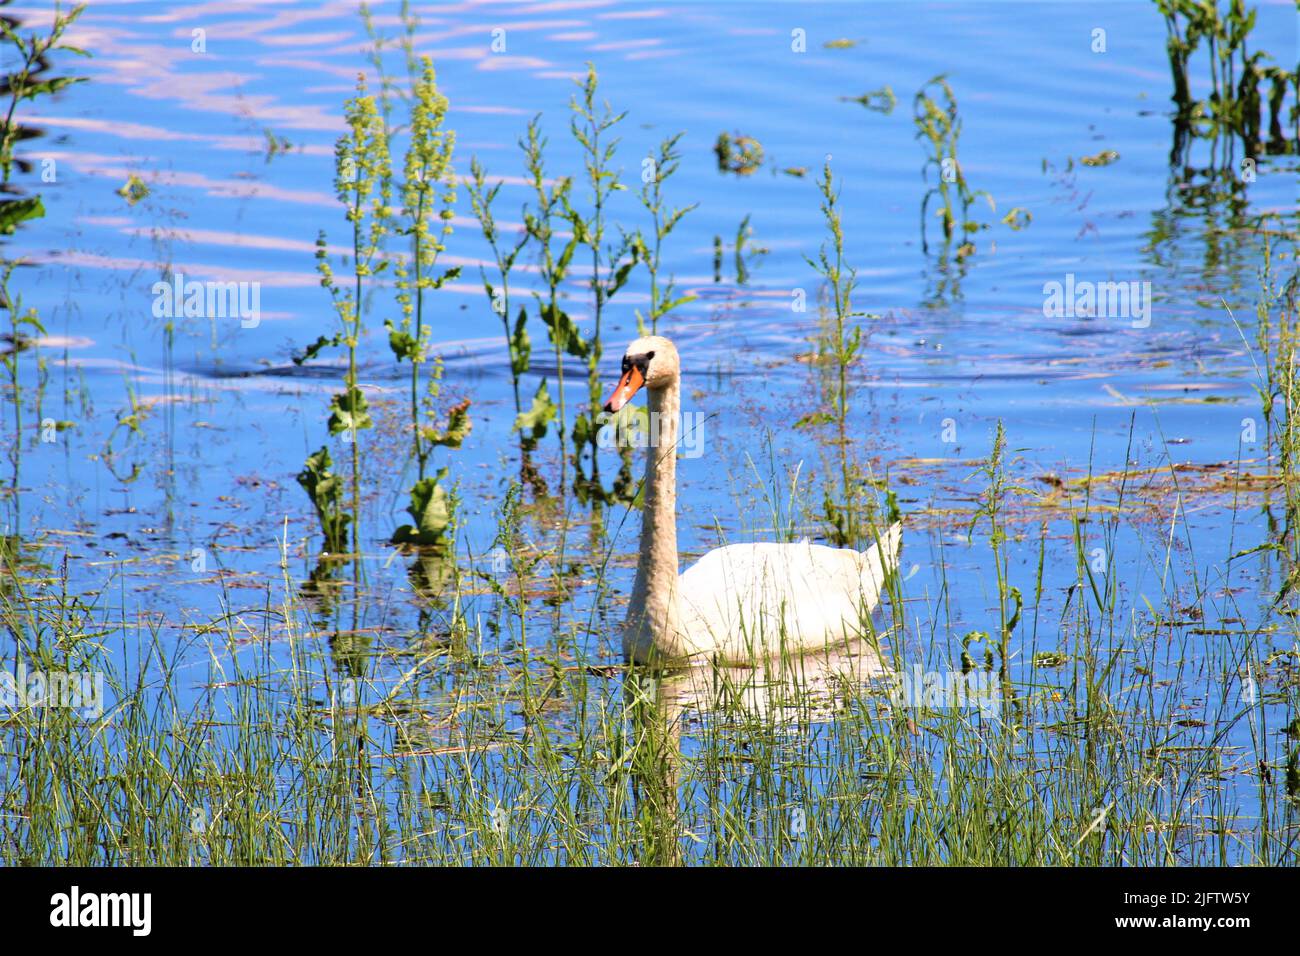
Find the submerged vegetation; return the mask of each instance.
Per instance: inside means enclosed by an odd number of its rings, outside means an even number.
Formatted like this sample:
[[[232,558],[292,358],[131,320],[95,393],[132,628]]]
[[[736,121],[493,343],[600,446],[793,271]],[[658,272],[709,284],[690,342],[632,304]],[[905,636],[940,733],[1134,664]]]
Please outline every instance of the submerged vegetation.
[[[1217,296],[1216,257],[1263,260],[1253,322],[1219,297],[1237,353],[1203,330],[1173,346],[1081,316],[1067,334],[1114,338],[1144,371],[1190,356],[1233,382],[1176,381],[1173,402],[1205,404],[1233,384],[1242,427],[1234,461],[1187,461],[1188,422],[1153,389],[1132,400],[1108,383],[1087,394],[1091,412],[1118,395],[1127,432],[1028,398],[1056,374],[1092,382],[1103,353],[1053,340],[998,299],[994,314],[961,311],[962,279],[999,254],[982,236],[1009,236],[1032,222],[1027,206],[987,223],[961,166],[957,80],[935,75],[898,118],[890,84],[854,98],[856,122],[895,122],[925,150],[909,159],[907,255],[923,260],[927,287],[915,310],[894,306],[899,271],[877,266],[876,215],[828,154],[816,179],[751,176],[767,161],[756,137],[724,133],[711,145],[606,103],[595,64],[582,68],[564,118],[534,114],[499,153],[452,130],[454,107],[430,58],[417,55],[418,20],[404,2],[395,41],[363,7],[370,48],[333,153],[335,227],[316,239],[316,272],[333,309],[273,375],[297,389],[227,421],[168,365],[166,411],[201,405],[200,436],[300,411],[304,444],[285,473],[241,462],[235,488],[185,534],[143,512],[148,454],[118,468],[113,442],[146,440],[154,426],[137,376],[94,451],[116,480],[96,499],[104,518],[23,533],[19,503],[51,495],[19,472],[34,423],[53,436],[85,427],[41,410],[43,321],[18,292],[17,262],[4,261],[9,479],[0,594],[0,693],[11,670],[76,693],[68,706],[0,700],[0,862],[92,865],[471,864],[1296,865],[1300,858],[1300,347],[1294,217],[1274,211],[1210,232],[1201,273]],[[679,518],[687,548],[763,539],[866,549],[901,518],[905,545],[883,609],[852,644],[735,667],[661,673],[622,662],[617,628],[635,549],[649,414],[629,406],[611,420],[600,408],[625,338],[672,335],[685,361],[682,480],[731,490],[721,503],[685,494]],[[1169,24],[1176,116],[1188,136],[1237,136],[1260,161],[1293,155],[1294,77],[1246,45],[1254,21],[1244,5],[1157,1]],[[15,105],[73,82],[42,78],[80,7],[39,38],[3,32],[20,54],[3,142],[5,233],[33,225],[42,202],[10,185],[10,168],[24,170]],[[757,209],[722,213],[684,192],[690,163],[712,182],[797,189],[820,241]],[[965,379],[925,338],[961,327],[987,334]],[[969,412],[987,379],[1031,409],[1018,419]],[[1166,276],[1179,275],[1172,228],[1155,228],[1144,251]],[[1117,151],[1090,144],[1079,162],[1100,177],[1125,171]],[[1049,342],[1045,362],[1001,345],[1028,330]],[[1211,55],[1212,91],[1198,100],[1192,70],[1202,43]],[[884,441],[919,418],[914,450]],[[811,383],[810,395],[780,394],[782,375]],[[830,39],[826,56],[853,57],[856,41]],[[296,437],[286,421],[271,421],[270,444]],[[166,482],[177,480],[169,431]]]

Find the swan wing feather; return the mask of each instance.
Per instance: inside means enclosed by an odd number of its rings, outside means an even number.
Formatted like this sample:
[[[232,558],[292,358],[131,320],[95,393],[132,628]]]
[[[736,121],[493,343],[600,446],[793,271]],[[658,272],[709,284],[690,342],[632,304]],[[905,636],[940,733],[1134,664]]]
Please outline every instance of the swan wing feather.
[[[784,648],[796,651],[863,634],[863,620],[878,603],[887,569],[896,566],[902,526],[895,523],[878,543],[864,552],[817,545],[807,542],[736,544],[709,551],[682,574],[679,581],[683,631],[694,654],[705,654],[728,661],[744,661],[778,653]]]

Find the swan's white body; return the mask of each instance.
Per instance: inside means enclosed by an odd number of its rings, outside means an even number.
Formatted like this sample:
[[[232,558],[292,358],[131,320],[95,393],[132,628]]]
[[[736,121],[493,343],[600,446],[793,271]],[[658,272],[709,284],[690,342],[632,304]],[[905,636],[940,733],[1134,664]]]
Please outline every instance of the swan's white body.
[[[644,382],[649,392],[649,411],[658,416],[658,440],[649,446],[638,566],[623,637],[624,656],[641,663],[748,663],[784,653],[797,653],[865,635],[869,616],[879,600],[888,571],[897,565],[902,526],[896,523],[866,552],[813,545],[807,542],[739,544],[714,549],[679,576],[676,531],[676,449],[680,412],[680,369],[676,350],[668,339],[652,336],[633,341],[624,358],[624,376],[605,408],[616,412]]]
[[[732,545],[710,551],[679,577],[678,588],[682,629],[692,657],[709,657],[727,664],[772,657],[786,650],[800,651],[866,635],[864,618],[878,604],[887,566],[877,545],[865,552],[814,545],[805,541],[793,544],[763,543]],[[901,525],[895,524],[881,543],[895,564],[901,539]]]

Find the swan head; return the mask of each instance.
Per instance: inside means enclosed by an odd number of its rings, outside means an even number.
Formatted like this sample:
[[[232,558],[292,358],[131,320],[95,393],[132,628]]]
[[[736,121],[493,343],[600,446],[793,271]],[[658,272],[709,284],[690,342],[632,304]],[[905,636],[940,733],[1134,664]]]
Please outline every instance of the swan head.
[[[626,349],[622,359],[621,378],[604,405],[605,412],[618,412],[642,386],[651,390],[666,388],[678,381],[680,377],[680,364],[677,350],[670,340],[661,336],[646,336],[634,340]]]

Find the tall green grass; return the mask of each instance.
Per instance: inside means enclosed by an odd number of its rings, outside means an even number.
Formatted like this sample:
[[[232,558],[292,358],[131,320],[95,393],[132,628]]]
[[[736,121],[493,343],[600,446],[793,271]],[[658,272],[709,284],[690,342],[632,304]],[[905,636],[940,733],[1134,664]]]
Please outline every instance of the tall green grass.
[[[506,506],[499,538],[517,558],[484,589],[462,574],[445,577],[427,639],[382,643],[354,657],[339,632],[322,643],[319,618],[282,554],[283,577],[250,603],[246,591],[213,620],[164,622],[122,614],[130,602],[120,577],[96,596],[70,593],[65,570],[28,565],[0,594],[0,615],[28,666],[105,672],[111,705],[98,719],[51,707],[19,709],[0,722],[0,858],[13,863],[158,864],[774,864],[1163,865],[1296,862],[1296,802],[1287,769],[1289,738],[1264,717],[1280,709],[1294,716],[1295,618],[1241,630],[1228,642],[1207,634],[1235,611],[1194,580],[1183,580],[1169,539],[1158,528],[1146,539],[1088,519],[1129,495],[1093,478],[1075,483],[1053,517],[1043,520],[1011,483],[991,483],[982,507],[998,536],[977,530],[971,545],[953,543],[962,520],[921,512],[909,518],[903,565],[931,562],[938,572],[918,593],[898,574],[870,641],[750,668],[701,668],[684,675],[610,668],[612,649],[589,629],[604,613],[594,584],[556,608],[545,599],[547,546],[527,557],[525,514]],[[899,704],[891,695],[895,675],[915,666],[934,671],[991,666],[1010,686],[995,712]],[[992,660],[956,638],[987,612],[954,606],[950,573],[991,581]],[[775,517],[791,533],[818,519],[817,493],[776,472],[761,477]],[[1139,551],[1163,543],[1128,575],[1147,599],[1136,602],[1093,567],[1092,547]],[[1063,548],[1074,556],[1076,578],[1063,603],[1044,598],[1043,565]],[[1019,576],[1028,594],[1019,626],[1008,622],[1011,576]],[[1269,709],[1239,700],[1240,676],[1249,668]],[[1015,464],[990,458],[991,474]],[[1000,578],[994,564],[1020,568]]]

